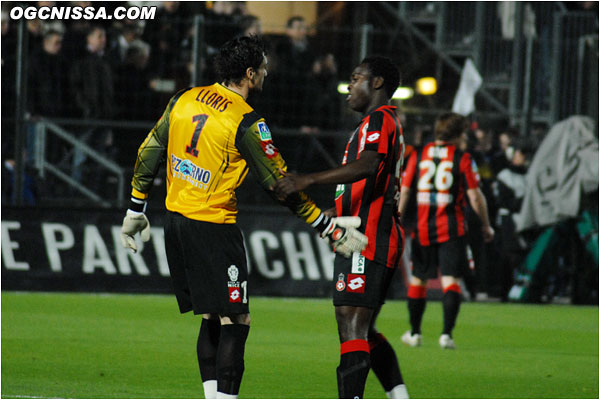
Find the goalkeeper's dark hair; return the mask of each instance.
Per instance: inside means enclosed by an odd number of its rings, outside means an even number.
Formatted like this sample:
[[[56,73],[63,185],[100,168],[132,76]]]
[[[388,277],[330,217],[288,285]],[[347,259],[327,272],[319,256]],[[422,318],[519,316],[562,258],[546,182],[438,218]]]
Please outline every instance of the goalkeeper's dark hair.
[[[249,36],[240,37],[230,40],[221,47],[215,59],[214,64],[217,74],[222,82],[227,85],[233,83],[238,84],[245,78],[247,69],[250,68],[258,69],[263,61],[263,57],[266,53],[264,42],[258,37],[253,35]]]
[[[371,73],[372,77],[382,77],[384,80],[384,86],[385,92],[388,98],[391,98],[396,90],[400,83],[400,73],[398,69],[389,58],[381,56],[371,56],[364,59],[361,63],[367,65]]]

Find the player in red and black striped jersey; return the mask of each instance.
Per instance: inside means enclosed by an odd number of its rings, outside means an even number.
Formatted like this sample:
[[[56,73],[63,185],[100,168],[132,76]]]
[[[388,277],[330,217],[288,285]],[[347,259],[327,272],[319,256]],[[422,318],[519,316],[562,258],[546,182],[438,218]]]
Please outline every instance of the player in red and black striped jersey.
[[[408,305],[412,330],[405,333],[402,339],[407,345],[416,346],[421,344],[421,321],[425,309],[427,280],[437,277],[438,266],[442,275],[444,326],[439,343],[444,348],[455,348],[452,333],[460,307],[460,290],[459,281],[468,266],[466,236],[466,222],[465,215],[467,198],[475,212],[482,219],[482,232],[485,241],[492,241],[494,233],[490,226],[486,201],[479,187],[479,178],[476,166],[469,153],[461,151],[458,147],[467,126],[465,118],[455,113],[445,113],[438,118],[435,125],[435,140],[410,156],[402,180],[402,188],[398,213],[402,215],[408,203],[412,191],[416,186],[417,210],[417,239],[413,243],[413,271],[408,292]]]
[[[383,302],[403,250],[403,232],[399,224],[397,213],[404,148],[402,129],[396,113],[396,107],[389,105],[389,101],[399,83],[399,72],[389,59],[381,57],[369,57],[353,70],[347,101],[352,109],[363,114],[363,118],[348,141],[341,167],[306,175],[286,174],[287,178],[277,181],[274,189],[282,198],[314,184],[338,183],[335,196],[337,221],[348,219],[360,225],[356,228],[368,237],[368,245],[362,252],[353,254],[352,260],[336,256],[334,266],[335,289],[333,297],[341,347],[340,365],[337,369],[339,398],[362,398],[368,370],[372,368],[390,398],[408,398],[396,356],[392,347],[382,334],[375,329],[375,321]]]

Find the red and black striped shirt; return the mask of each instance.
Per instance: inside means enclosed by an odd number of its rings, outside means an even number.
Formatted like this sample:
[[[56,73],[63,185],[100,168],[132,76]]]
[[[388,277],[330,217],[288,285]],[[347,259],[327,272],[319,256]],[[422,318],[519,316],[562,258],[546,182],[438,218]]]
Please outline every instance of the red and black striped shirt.
[[[360,229],[369,239],[368,245],[361,254],[367,259],[383,264],[391,268],[395,267],[402,252],[403,232],[399,224],[396,207],[396,203],[399,192],[404,149],[402,127],[395,113],[396,107],[385,105],[376,109],[365,116],[351,137],[347,144],[342,164],[359,159],[362,152],[366,150],[375,151],[382,155],[378,169],[373,175],[350,184],[338,185],[336,192],[336,207],[338,216],[360,216],[362,221]]]
[[[476,166],[469,153],[460,151],[455,145],[446,143],[442,144],[429,143],[419,151],[413,153],[409,159],[402,180],[402,187],[410,188],[413,184],[414,176],[418,177],[416,184],[417,208],[417,231],[420,244],[424,246],[437,243],[441,243],[466,234],[465,212],[466,208],[466,191],[479,186],[479,177]]]

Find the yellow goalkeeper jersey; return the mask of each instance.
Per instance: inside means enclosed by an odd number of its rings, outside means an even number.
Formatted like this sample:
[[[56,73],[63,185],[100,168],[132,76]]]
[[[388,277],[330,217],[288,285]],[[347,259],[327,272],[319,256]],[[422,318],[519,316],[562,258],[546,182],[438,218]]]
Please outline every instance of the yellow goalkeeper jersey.
[[[246,102],[243,96],[217,83],[210,86],[189,88],[178,93],[171,99],[163,115],[139,148],[132,183],[132,197],[146,200],[162,159],[166,159],[167,169],[167,185],[166,208],[191,219],[223,224],[236,223],[237,205],[235,191],[242,183],[250,169],[261,185],[269,192],[276,179],[281,177],[279,169],[287,170],[286,164],[273,143],[270,131],[265,121]],[[321,210],[303,193],[288,198],[284,204],[308,223],[313,223],[321,215]]]

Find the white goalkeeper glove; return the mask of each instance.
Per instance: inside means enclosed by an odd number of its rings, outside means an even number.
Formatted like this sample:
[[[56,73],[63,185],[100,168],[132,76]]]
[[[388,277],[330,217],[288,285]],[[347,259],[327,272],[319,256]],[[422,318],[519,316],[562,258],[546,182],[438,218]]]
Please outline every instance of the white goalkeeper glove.
[[[336,252],[347,258],[351,257],[353,252],[360,252],[365,249],[368,243],[368,238],[356,229],[361,225],[361,217],[353,216],[351,217],[341,217],[333,218],[330,225],[325,231],[321,233],[321,238],[327,238],[335,251]]]
[[[131,249],[134,253],[137,252],[137,246],[134,239],[134,235],[141,231],[141,240],[145,242],[150,239],[150,225],[148,220],[144,213],[128,210],[124,218],[121,231],[121,239],[123,247]]]

